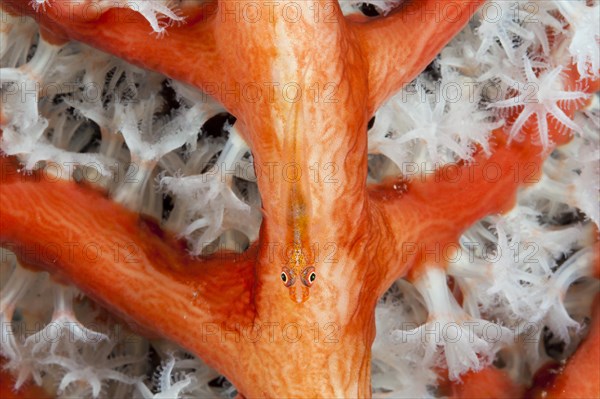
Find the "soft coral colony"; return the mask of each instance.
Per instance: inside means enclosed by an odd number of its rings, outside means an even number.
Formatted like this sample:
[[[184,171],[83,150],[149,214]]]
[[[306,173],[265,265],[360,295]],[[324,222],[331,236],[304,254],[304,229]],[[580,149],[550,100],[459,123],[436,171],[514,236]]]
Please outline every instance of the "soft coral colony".
[[[2,355],[4,369],[13,376],[1,383],[25,390],[30,380],[57,396],[171,398],[223,396],[264,397],[396,397],[537,395],[578,397],[599,396],[598,260],[600,113],[597,96],[600,61],[599,4],[592,1],[278,1],[123,1],[3,0],[0,44],[2,97],[0,114],[2,162],[0,205]],[[539,374],[556,365],[552,377],[541,385]],[[586,376],[574,384],[573,374]]]

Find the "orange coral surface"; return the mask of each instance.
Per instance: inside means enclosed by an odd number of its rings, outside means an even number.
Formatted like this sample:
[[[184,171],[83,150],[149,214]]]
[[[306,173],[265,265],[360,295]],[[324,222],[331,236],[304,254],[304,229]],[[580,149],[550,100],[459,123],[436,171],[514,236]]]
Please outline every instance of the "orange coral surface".
[[[73,284],[107,308],[146,331],[165,337],[192,351],[225,376],[247,397],[370,397],[370,348],[375,335],[374,310],[377,300],[398,277],[417,278],[426,265],[446,266],[425,249],[456,243],[463,231],[483,216],[512,209],[518,187],[534,181],[548,152],[526,140],[508,143],[501,128],[492,135],[492,156],[479,152],[470,165],[457,165],[459,177],[440,171],[423,181],[412,181],[399,192],[394,181],[368,187],[366,183],[367,122],[382,101],[418,74],[467,21],[481,1],[460,1],[460,17],[439,22],[417,13],[420,8],[435,5],[435,0],[412,2],[386,17],[368,21],[344,19],[335,1],[315,1],[324,10],[334,7],[331,16],[292,24],[277,19],[245,24],[229,20],[218,5],[209,16],[196,9],[186,9],[188,24],[170,29],[168,36],[149,43],[145,21],[135,13],[117,15],[115,10],[87,20],[72,7],[73,18],[57,18],[56,11],[67,2],[54,0],[46,13],[36,15],[47,36],[57,40],[79,40],[176,79],[186,81],[210,93],[238,118],[239,130],[251,148],[256,164],[296,162],[304,169],[315,162],[332,162],[340,168],[335,182],[257,178],[265,213],[259,241],[243,254],[221,253],[197,260],[187,256],[183,244],[151,221],[114,203],[103,193],[72,181],[63,181],[38,173],[23,175],[14,159],[2,158],[0,201],[0,244],[16,253],[22,265],[46,270]],[[214,83],[235,87],[275,75],[285,82],[335,82],[337,103],[302,101],[295,104],[279,99],[249,103],[212,88]],[[295,301],[280,279],[282,267],[290,261],[281,251],[271,251],[272,243],[297,248],[302,259],[310,259],[318,277],[306,298]],[[473,397],[484,388],[467,388],[478,379],[490,396],[501,379],[493,370],[466,378],[465,387],[457,389],[457,396]],[[311,252],[313,243],[335,243],[334,260],[317,259]],[[1,6],[13,13],[34,13],[26,2],[4,1]],[[568,141],[551,122],[552,138],[557,145]],[[284,334],[291,324],[303,332],[293,342]],[[581,370],[579,357],[564,370],[565,380],[571,369]],[[67,251],[52,251],[66,242],[80,243]],[[598,347],[598,329],[587,341]],[[535,125],[528,125],[525,136],[535,136]],[[407,252],[402,243],[419,244]],[[588,91],[597,90],[597,82],[589,82]],[[564,109],[571,117],[575,109]]]

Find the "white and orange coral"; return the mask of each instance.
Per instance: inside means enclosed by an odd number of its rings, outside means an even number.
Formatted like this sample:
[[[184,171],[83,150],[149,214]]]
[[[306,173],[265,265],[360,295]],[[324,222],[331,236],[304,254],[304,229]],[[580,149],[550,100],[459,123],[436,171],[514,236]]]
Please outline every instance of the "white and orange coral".
[[[544,359],[542,329],[546,325],[564,341],[579,341],[579,323],[568,315],[566,293],[577,277],[577,304],[588,307],[597,288],[596,228],[582,218],[567,230],[575,236],[559,248],[544,248],[534,254],[535,266],[501,253],[511,243],[543,243],[556,236],[557,220],[580,209],[591,214],[590,199],[573,188],[597,177],[595,169],[579,169],[566,146],[598,147],[597,136],[589,133],[594,113],[575,115],[599,84],[593,51],[580,56],[584,19],[561,13],[564,6],[543,4],[543,29],[531,29],[532,11],[524,1],[493,26],[483,8],[467,30],[418,81],[391,97],[420,73],[475,13],[480,2],[410,1],[391,10],[391,1],[375,3],[386,17],[343,16],[336,1],[281,2],[296,14],[269,13],[269,5],[240,1],[183,3],[177,12],[166,2],[92,3],[102,12],[90,13],[90,1],[67,9],[64,1],[3,1],[3,67],[2,150],[11,157],[2,159],[0,238],[16,271],[2,293],[3,326],[48,319],[35,312],[28,269],[44,269],[61,282],[71,284],[146,335],[158,335],[194,353],[225,376],[246,396],[362,397],[375,393],[425,394],[436,382],[436,368],[444,369],[453,381],[486,367],[499,355],[515,378],[535,372]],[[143,386],[149,343],[141,338],[129,343],[89,332],[99,349],[71,339],[56,345],[32,345],[36,335],[3,328],[2,350],[11,370],[40,381],[41,370],[61,394],[116,395],[205,395],[214,373],[155,341],[152,346],[164,363],[153,387]],[[289,301],[298,294],[281,281],[282,267],[292,260],[315,271],[317,278],[298,302]],[[237,118],[233,127],[226,125],[227,141],[199,136],[201,126],[222,108],[198,89],[210,94]],[[515,100],[504,75],[517,76],[524,69],[529,83],[545,82],[533,105]],[[388,325],[390,355],[378,348],[370,368],[377,306],[381,315],[405,317],[411,322]],[[386,292],[402,276],[419,289],[395,303]],[[105,318],[87,306],[86,320],[68,316],[80,336]],[[33,59],[14,42],[23,36],[27,47],[34,43],[35,24],[19,15],[34,16],[41,28]],[[509,210],[530,207],[539,214],[521,228]],[[567,159],[556,174],[545,160],[553,148]],[[538,329],[537,349],[524,340],[528,323]],[[140,69],[70,39],[86,43],[144,68]],[[196,258],[192,258],[173,233],[186,237]],[[496,115],[490,110],[509,103],[514,113]],[[440,333],[415,342],[414,337],[435,327]],[[573,181],[572,193],[552,189],[565,181]],[[169,212],[162,195],[171,192],[175,207]],[[412,371],[420,372],[414,381],[396,380]],[[215,243],[242,253],[220,250],[208,255]],[[368,121],[375,114],[375,123],[368,142]],[[574,138],[564,127],[582,127]],[[457,51],[467,39],[472,51]],[[490,246],[496,259],[481,250]],[[24,176],[20,169],[38,170]],[[531,305],[543,314],[531,315]]]

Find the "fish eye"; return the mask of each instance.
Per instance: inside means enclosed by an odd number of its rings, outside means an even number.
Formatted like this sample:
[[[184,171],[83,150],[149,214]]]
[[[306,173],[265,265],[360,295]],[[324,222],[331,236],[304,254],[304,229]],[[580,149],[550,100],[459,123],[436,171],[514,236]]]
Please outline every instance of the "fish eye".
[[[280,277],[282,281],[286,287],[289,287],[294,284],[295,280],[293,272],[289,270],[290,269],[284,267],[281,272]]]
[[[311,266],[312,267],[308,267],[303,271],[302,276],[302,281],[304,285],[308,287],[312,286],[312,285],[316,279],[316,275],[315,268]]]

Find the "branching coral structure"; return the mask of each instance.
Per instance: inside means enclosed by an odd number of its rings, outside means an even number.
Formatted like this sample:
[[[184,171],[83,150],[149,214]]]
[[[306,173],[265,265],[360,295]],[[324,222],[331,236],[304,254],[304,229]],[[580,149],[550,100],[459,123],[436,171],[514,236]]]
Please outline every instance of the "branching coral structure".
[[[600,174],[599,7],[595,1],[374,0],[370,1],[139,0],[127,1],[3,0],[0,44],[2,97],[0,149],[1,361],[15,391],[34,384],[59,397],[164,398],[219,397],[513,397],[518,396],[591,397],[600,395],[598,325],[600,263],[598,238]],[[568,373],[586,374],[586,384],[577,384]]]

